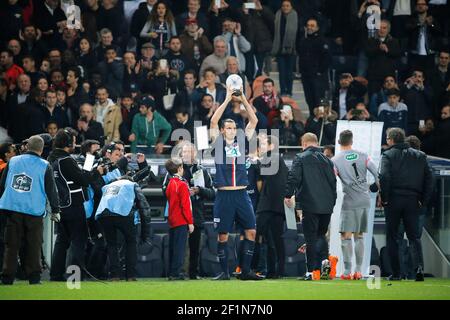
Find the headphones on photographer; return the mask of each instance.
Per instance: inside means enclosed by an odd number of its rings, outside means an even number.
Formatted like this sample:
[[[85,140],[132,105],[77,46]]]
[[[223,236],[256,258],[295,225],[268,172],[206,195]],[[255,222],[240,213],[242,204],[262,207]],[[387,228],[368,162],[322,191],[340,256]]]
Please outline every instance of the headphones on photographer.
[[[68,130],[67,129],[63,129],[63,131],[66,137],[66,142],[63,148],[67,147],[68,148],[73,148],[74,145],[73,140],[74,135]]]

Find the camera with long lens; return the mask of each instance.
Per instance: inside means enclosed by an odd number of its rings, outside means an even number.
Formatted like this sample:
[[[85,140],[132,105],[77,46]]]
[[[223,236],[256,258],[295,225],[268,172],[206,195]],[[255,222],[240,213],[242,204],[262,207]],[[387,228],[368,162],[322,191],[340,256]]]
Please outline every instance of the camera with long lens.
[[[102,157],[98,160],[97,165],[98,166],[103,166],[105,171],[105,174],[112,171],[117,168],[117,166],[111,162],[111,160],[105,157]]]

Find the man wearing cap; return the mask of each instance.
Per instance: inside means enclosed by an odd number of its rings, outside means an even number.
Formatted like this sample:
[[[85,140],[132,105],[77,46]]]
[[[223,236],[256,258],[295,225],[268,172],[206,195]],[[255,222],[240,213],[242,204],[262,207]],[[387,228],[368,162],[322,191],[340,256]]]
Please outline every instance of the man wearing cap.
[[[155,48],[153,44],[149,42],[145,42],[142,46],[140,51],[141,53],[139,61],[141,66],[145,74],[152,70],[156,67],[156,63],[157,59],[155,56]]]
[[[190,64],[195,67],[195,70],[198,71],[201,64],[204,58],[213,51],[213,47],[209,40],[199,27],[198,22],[195,18],[188,18],[185,22],[185,29],[180,35],[181,46],[185,55],[191,58]]]
[[[155,102],[152,98],[145,96],[139,101],[139,114],[136,114],[132,122],[131,137],[130,141],[133,139],[131,146],[131,152],[136,153],[139,145],[145,145],[147,146],[140,151],[143,153],[153,153],[162,154],[164,145],[167,141],[169,139],[172,128],[170,124],[159,112],[155,110]]]

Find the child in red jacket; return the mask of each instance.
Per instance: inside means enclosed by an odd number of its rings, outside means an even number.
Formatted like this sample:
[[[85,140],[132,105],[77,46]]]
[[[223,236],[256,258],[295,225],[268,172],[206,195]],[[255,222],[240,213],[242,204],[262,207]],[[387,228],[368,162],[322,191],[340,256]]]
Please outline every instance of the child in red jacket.
[[[181,271],[184,260],[186,242],[188,238],[188,232],[191,233],[194,231],[192,208],[188,184],[183,178],[183,165],[181,159],[170,159],[166,161],[165,166],[168,172],[173,175],[166,189],[166,195],[168,202],[168,209],[169,237],[169,280],[184,280],[184,276]]]

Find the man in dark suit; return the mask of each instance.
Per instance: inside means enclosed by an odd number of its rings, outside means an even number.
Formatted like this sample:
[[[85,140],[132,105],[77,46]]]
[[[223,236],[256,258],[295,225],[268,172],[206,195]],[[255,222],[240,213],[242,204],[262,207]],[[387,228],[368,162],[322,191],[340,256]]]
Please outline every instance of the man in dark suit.
[[[416,272],[416,281],[424,281],[423,267],[422,263],[423,259],[422,248],[418,232],[419,212],[421,208],[427,205],[431,198],[433,186],[433,179],[432,172],[427,162],[426,155],[422,152],[409,147],[405,142],[405,134],[403,130],[399,128],[390,128],[387,132],[387,142],[389,147],[384,153],[381,160],[379,177],[380,179],[380,194],[382,203],[385,209],[386,223],[386,241],[393,273],[390,277],[391,280],[400,280],[399,245],[400,240],[398,231],[401,220],[404,224],[409,244],[412,250],[412,262]]]
[[[336,187],[336,177],[334,171],[334,166],[330,159],[323,155],[320,148],[318,148],[318,141],[317,136],[311,133],[307,133],[302,136],[302,147],[304,151],[296,156],[288,176],[285,194],[285,204],[292,209],[294,205],[293,195],[295,195],[296,209],[303,210],[303,228],[307,249],[306,253],[307,257],[307,273],[304,280],[320,280],[321,274],[321,262],[328,257],[323,255],[328,252],[328,248],[318,248],[327,245],[325,237],[330,221],[337,196]]]

